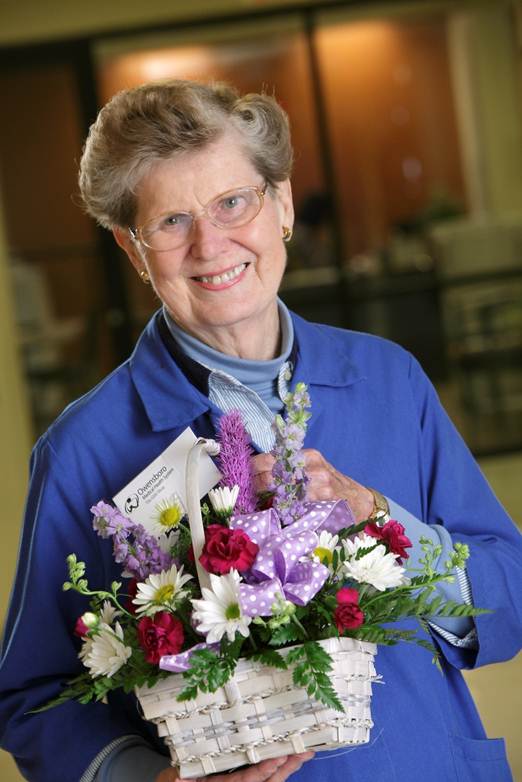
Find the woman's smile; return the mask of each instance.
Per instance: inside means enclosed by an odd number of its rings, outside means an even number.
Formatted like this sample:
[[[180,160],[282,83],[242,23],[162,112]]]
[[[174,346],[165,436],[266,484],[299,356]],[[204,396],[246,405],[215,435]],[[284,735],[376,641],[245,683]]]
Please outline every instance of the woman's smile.
[[[219,291],[230,287],[238,283],[244,277],[243,273],[247,269],[248,263],[242,263],[213,275],[196,276],[191,278],[195,281],[202,287],[208,290],[214,290]]]

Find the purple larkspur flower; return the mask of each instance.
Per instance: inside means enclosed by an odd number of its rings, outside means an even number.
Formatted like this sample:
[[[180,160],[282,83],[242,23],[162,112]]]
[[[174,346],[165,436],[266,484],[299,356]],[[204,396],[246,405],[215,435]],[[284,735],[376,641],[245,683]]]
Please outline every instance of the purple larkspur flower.
[[[304,457],[302,451],[308,420],[310,415],[307,409],[310,405],[310,400],[305,383],[297,383],[293,393],[289,393],[285,401],[286,408],[285,417],[276,416],[274,424],[276,442],[274,451],[275,461],[272,471],[272,489],[274,493],[273,506],[278,512],[283,524],[289,524],[303,515],[307,479],[304,468]]]

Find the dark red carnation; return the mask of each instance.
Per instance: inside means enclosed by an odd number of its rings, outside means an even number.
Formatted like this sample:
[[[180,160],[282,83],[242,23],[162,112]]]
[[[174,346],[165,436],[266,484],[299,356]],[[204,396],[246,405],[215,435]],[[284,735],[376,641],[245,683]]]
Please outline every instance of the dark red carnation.
[[[343,587],[337,592],[336,597],[338,605],[334,613],[334,618],[338,631],[342,634],[344,630],[357,628],[363,624],[364,618],[364,614],[358,605],[359,595],[357,589],[353,588]]]
[[[364,532],[373,537],[384,542],[390,552],[399,557],[399,563],[404,559],[410,558],[405,549],[412,546],[411,540],[404,534],[405,530],[404,526],[396,520],[390,520],[381,527],[374,522],[368,523],[365,527]]]
[[[201,555],[199,559],[204,568],[211,574],[222,575],[229,573],[233,569],[243,572],[249,569],[255,561],[259,548],[242,529],[233,530],[218,524],[208,526],[205,532],[205,544]]]
[[[140,645],[144,651],[147,662],[157,664],[163,655],[176,654],[181,651],[184,639],[184,633],[181,621],[167,611],[159,611],[152,617],[146,616],[140,619],[137,625],[138,638]]]

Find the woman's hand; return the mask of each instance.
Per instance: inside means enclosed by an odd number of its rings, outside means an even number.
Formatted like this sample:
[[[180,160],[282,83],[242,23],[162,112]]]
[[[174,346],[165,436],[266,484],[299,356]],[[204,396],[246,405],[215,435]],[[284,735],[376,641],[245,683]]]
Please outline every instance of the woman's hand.
[[[267,760],[260,763],[243,768],[237,771],[223,774],[214,774],[197,778],[190,782],[284,782],[292,774],[301,768],[303,764],[314,756],[315,752],[306,752],[301,754],[291,755]],[[155,782],[186,782],[180,778],[175,768],[163,770],[157,777]]]
[[[307,499],[312,501],[318,500],[345,499],[353,512],[356,523],[367,519],[371,516],[374,506],[374,499],[372,494],[368,489],[337,470],[326,460],[320,452],[314,449],[302,449],[305,460],[305,468],[309,481],[307,485]],[[268,491],[272,480],[271,472],[274,461],[274,457],[270,454],[259,454],[252,458],[255,490],[259,492]]]

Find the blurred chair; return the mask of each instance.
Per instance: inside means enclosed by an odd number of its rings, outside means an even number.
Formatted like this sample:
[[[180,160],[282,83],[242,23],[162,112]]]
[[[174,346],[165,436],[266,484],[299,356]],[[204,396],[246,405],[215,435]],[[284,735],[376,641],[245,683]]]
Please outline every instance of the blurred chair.
[[[453,370],[464,414],[470,419],[489,420],[499,436],[522,443],[522,217],[493,221],[454,220],[434,227],[430,234],[439,280],[449,363]]]
[[[16,259],[10,264],[14,303],[19,339],[19,346],[28,385],[36,434],[44,430],[66,404],[85,390],[94,363],[96,346],[95,319],[79,317],[60,319],[55,316],[45,278],[38,265]]]

